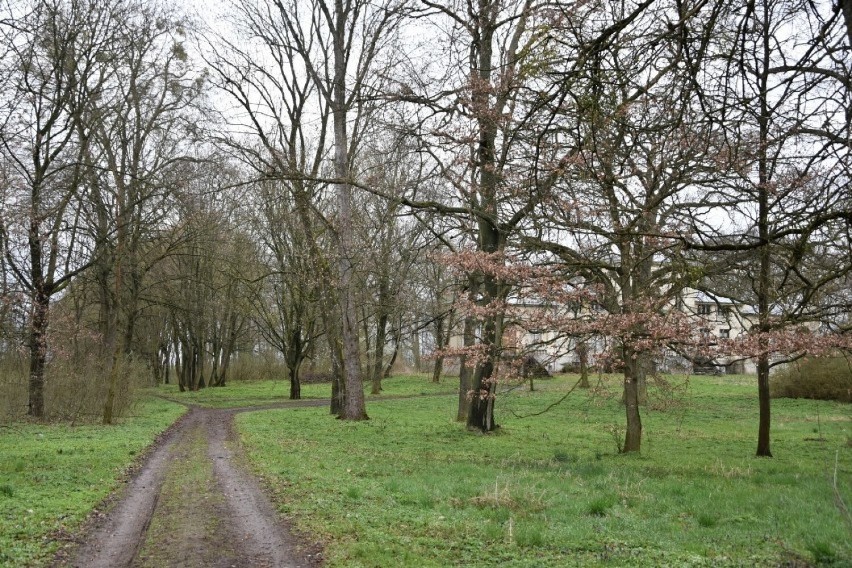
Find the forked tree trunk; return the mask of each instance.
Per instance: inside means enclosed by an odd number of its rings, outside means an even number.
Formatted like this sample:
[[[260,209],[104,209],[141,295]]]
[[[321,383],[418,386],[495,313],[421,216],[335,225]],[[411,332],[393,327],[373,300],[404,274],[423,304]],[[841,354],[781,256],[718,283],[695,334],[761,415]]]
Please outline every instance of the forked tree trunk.
[[[467,424],[468,428],[478,430],[482,432],[490,432],[498,427],[494,419],[494,402],[496,395],[495,364],[499,357],[500,343],[502,328],[499,315],[491,315],[486,318],[483,327],[483,343],[488,346],[489,351],[485,361],[476,366],[471,387],[473,394]]]
[[[299,370],[298,366],[294,366],[289,369],[290,387],[290,400],[297,400],[301,399],[300,382],[299,374]]]

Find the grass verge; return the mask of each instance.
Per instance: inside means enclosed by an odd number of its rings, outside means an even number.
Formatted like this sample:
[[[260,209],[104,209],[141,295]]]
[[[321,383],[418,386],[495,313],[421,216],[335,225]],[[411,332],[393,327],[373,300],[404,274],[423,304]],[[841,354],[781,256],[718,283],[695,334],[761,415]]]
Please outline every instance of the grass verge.
[[[573,393],[566,402],[538,417],[520,418],[545,408],[575,384],[575,377],[536,382],[536,393],[519,389],[497,399],[497,421],[503,426],[493,435],[473,435],[454,422],[455,396],[379,401],[367,405],[371,421],[356,423],[332,420],[325,409],[285,409],[238,415],[237,424],[254,468],[267,480],[283,513],[295,518],[299,529],[325,540],[328,566],[658,566],[848,566],[852,561],[852,529],[836,504],[837,497],[852,504],[852,449],[846,444],[852,423],[848,404],[781,399],[773,402],[773,459],[755,459],[757,403],[753,378],[697,377],[651,385],[649,406],[643,408],[644,442],[642,455],[618,455],[616,445],[624,421],[617,378],[602,378],[593,390]]]
[[[49,563],[64,538],[74,531],[98,503],[117,487],[126,470],[155,438],[184,412],[184,408],[164,400],[146,400],[138,404],[118,426],[106,427],[97,425],[69,426],[65,424],[37,424],[17,423],[0,428],[0,566],[37,566]]]

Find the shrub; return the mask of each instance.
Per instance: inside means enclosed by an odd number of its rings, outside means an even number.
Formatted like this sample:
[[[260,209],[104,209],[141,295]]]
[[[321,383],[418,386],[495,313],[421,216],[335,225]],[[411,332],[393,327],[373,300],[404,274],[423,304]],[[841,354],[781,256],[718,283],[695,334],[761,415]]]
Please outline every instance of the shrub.
[[[236,382],[266,380],[288,380],[288,370],[285,363],[271,351],[265,351],[260,353],[240,352],[232,359],[226,380]]]
[[[98,422],[102,416],[108,388],[110,362],[94,355],[75,357],[59,353],[50,358],[45,373],[44,391],[45,403],[45,418],[49,420],[59,420],[71,422]],[[28,392],[28,361],[21,357],[7,355],[0,358],[0,422],[16,421],[25,418],[27,410]],[[120,417],[130,409],[134,401],[134,392],[140,387],[151,386],[151,373],[144,361],[134,357],[129,357],[121,362],[113,409],[114,417]]]
[[[804,398],[852,402],[852,361],[844,357],[834,357],[830,358],[815,358],[803,359],[793,363],[772,376],[770,385],[772,396],[776,398]]]

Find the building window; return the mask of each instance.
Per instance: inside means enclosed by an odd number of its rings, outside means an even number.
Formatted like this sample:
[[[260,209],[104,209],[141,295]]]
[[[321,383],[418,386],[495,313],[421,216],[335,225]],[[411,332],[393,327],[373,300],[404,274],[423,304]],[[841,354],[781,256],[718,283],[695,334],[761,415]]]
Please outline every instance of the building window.
[[[720,314],[724,316],[729,316],[731,313],[731,307],[729,306],[721,306],[719,309]]]
[[[698,316],[699,315],[709,315],[713,313],[712,308],[713,308],[712,304],[698,304],[697,309]]]
[[[730,329],[728,328],[724,328],[719,330],[719,337],[722,338],[730,338]]]

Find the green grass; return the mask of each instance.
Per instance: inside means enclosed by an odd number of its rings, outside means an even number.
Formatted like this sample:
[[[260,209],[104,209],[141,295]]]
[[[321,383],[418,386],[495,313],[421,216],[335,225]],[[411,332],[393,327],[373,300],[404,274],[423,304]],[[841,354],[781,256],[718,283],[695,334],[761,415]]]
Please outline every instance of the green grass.
[[[180,392],[176,384],[164,385],[148,390],[176,401],[205,407],[224,408],[239,406],[255,406],[276,403],[286,403],[289,399],[289,382],[282,380],[267,380],[263,381],[233,381],[222,387],[207,388],[192,392]],[[370,395],[370,384],[365,385],[366,395],[374,400],[387,398],[456,392],[457,388],[457,379],[445,379],[440,383],[434,383],[425,375],[405,375],[382,380],[383,390],[379,395]],[[302,399],[322,399],[331,397],[331,383],[301,385]]]
[[[0,566],[27,566],[47,564],[56,551],[63,536],[76,529],[94,507],[119,485],[123,472],[152,441],[185,410],[179,406],[162,400],[149,400],[137,405],[119,425],[110,427],[91,425],[70,427],[66,424],[35,424],[19,423],[0,428]]]
[[[518,418],[543,409],[574,384],[574,377],[537,382],[535,394],[519,389],[497,399],[497,421],[503,426],[493,435],[473,435],[453,421],[457,399],[453,395],[368,403],[369,421],[356,423],[333,420],[324,408],[274,410],[238,415],[237,423],[255,469],[268,481],[283,512],[296,518],[298,528],[325,541],[328,566],[775,566],[788,561],[845,567],[852,564],[852,527],[839,511],[832,488],[836,465],[839,496],[852,507],[852,451],[847,442],[852,426],[849,406],[831,402],[784,400],[773,401],[773,459],[756,459],[757,399],[753,377],[694,377],[690,380],[669,378],[670,384],[650,388],[650,406],[643,408],[644,447],[641,455],[617,455],[616,442],[622,434],[624,413],[619,401],[619,380],[603,378],[592,392],[576,392],[565,402],[539,417]],[[818,424],[825,442],[811,441]]]

